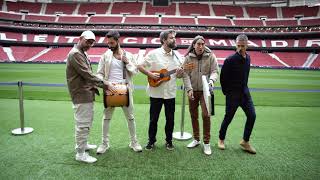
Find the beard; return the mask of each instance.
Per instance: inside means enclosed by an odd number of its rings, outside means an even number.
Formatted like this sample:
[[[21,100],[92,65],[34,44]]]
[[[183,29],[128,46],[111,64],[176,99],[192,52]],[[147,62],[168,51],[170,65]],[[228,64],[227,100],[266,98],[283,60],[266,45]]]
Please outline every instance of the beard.
[[[174,49],[176,46],[175,42],[171,42],[173,43],[169,43],[167,46],[172,49]]]
[[[119,49],[119,45],[118,44],[114,47],[110,47],[109,45],[109,49],[113,52],[117,51]]]

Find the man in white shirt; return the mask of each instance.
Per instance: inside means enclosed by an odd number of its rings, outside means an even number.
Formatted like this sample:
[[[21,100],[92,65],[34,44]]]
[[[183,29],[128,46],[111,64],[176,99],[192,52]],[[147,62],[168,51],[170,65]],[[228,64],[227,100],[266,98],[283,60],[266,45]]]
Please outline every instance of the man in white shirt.
[[[175,36],[176,34],[174,30],[167,30],[160,33],[160,39],[162,46],[149,52],[146,56],[143,61],[139,63],[138,68],[143,74],[147,75],[150,80],[155,81],[161,81],[161,79],[166,78],[163,74],[153,71],[159,71],[163,69],[174,72],[176,72],[170,75],[169,74],[170,80],[157,84],[155,88],[151,86],[150,81],[148,86],[147,91],[150,97],[150,119],[148,132],[149,138],[148,143],[145,148],[148,150],[152,150],[156,141],[157,125],[163,103],[165,108],[166,123],[165,127],[166,139],[166,148],[169,150],[173,150],[174,146],[172,142],[172,135],[174,127],[175,98],[176,96],[176,77],[177,75],[181,77],[183,71],[180,67],[182,62],[175,52],[172,49],[176,47],[176,43]]]
[[[108,90],[112,92],[117,92],[116,84],[127,84],[129,91],[128,93],[129,97],[129,106],[121,106],[127,120],[130,137],[131,142],[128,146],[136,152],[141,152],[142,148],[137,139],[136,134],[136,127],[134,118],[133,107],[133,99],[132,95],[133,87],[132,76],[138,72],[134,56],[131,53],[124,50],[120,47],[120,41],[119,43],[120,34],[116,31],[109,31],[106,36],[107,36],[107,41],[109,48],[109,50],[103,54],[99,62],[97,73],[97,76],[104,80],[108,82]],[[97,150],[97,154],[102,154],[106,152],[110,147],[109,140],[109,129],[110,123],[115,107],[108,107],[104,109],[102,133],[102,143]]]

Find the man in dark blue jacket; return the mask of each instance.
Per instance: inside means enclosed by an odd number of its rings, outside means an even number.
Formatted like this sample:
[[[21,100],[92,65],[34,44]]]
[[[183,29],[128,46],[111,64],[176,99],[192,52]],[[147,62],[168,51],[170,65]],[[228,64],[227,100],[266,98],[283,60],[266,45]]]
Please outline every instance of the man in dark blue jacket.
[[[231,122],[239,106],[242,108],[245,113],[247,118],[244,131],[243,138],[240,144],[243,150],[252,154],[256,154],[256,151],[249,143],[250,136],[255,122],[256,116],[254,105],[249,91],[248,84],[248,80],[250,69],[250,56],[246,52],[247,47],[248,43],[248,37],[243,34],[237,36],[236,41],[236,53],[230,56],[225,60],[221,70],[220,81],[223,93],[226,97],[226,110],[224,118],[220,128],[219,135],[218,148],[224,150],[225,146],[224,142],[228,126]]]

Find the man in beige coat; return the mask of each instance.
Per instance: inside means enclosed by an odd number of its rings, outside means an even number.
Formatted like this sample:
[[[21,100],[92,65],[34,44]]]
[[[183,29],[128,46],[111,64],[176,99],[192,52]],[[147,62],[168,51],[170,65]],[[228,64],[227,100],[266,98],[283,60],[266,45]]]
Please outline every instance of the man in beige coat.
[[[95,93],[98,93],[97,87],[105,87],[107,83],[97,77],[92,73],[92,69],[86,52],[92,47],[95,42],[95,34],[91,31],[84,31],[81,35],[78,43],[72,49],[69,53],[66,64],[66,75],[67,83],[70,95],[72,100],[74,112],[75,126],[75,130],[76,152],[77,150],[76,159],[77,161],[81,161],[89,163],[94,163],[97,159],[91,156],[84,151],[96,148],[96,145],[89,145],[87,142],[90,130],[92,124],[94,111],[94,107]]]
[[[185,74],[187,74],[188,78],[184,78],[184,83],[186,87],[187,93],[189,97],[189,109],[191,117],[193,130],[193,136],[194,140],[186,147],[193,148],[200,145],[199,121],[198,120],[198,108],[200,103],[202,112],[203,126],[203,150],[206,155],[211,155],[210,138],[210,128],[211,126],[209,110],[206,107],[204,97],[202,81],[201,79],[204,74],[209,81],[211,86],[213,86],[213,83],[217,81],[218,77],[218,64],[215,56],[207,46],[206,48],[204,37],[200,36],[196,36],[191,44],[188,49],[188,52],[185,59],[184,64],[194,64],[194,69],[189,70],[185,70]]]
[[[129,107],[123,106],[122,109],[126,118],[130,136],[131,141],[129,145],[130,148],[137,152],[141,152],[142,148],[137,139],[133,108],[133,101],[132,92],[134,88],[132,80],[132,76],[138,72],[134,56],[131,53],[124,50],[120,47],[120,41],[119,43],[120,34],[116,31],[109,31],[107,34],[107,41],[109,48],[109,50],[103,54],[98,65],[97,76],[101,79],[109,82],[108,89],[112,92],[117,90],[114,84],[127,84],[129,91]],[[109,131],[110,123],[115,107],[108,107],[104,109],[102,133],[102,143],[97,150],[97,154],[102,154],[106,152],[110,148],[109,139]]]

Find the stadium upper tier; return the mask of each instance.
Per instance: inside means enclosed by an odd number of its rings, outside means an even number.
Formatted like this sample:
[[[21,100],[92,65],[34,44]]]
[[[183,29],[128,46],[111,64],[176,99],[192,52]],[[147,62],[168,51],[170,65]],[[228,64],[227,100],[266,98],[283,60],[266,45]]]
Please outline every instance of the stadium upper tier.
[[[71,50],[71,47],[38,47],[16,46],[4,47],[0,46],[0,62],[30,62],[53,63],[61,63],[65,62],[69,51]],[[248,51],[248,54],[252,57],[251,65],[261,67],[298,68],[320,68],[320,55],[307,52],[272,52],[270,53],[258,51]],[[96,47],[92,47],[88,52],[89,57],[91,61],[95,63],[99,62],[100,57],[108,48]],[[213,50],[213,53],[216,55],[219,65],[222,65],[226,57],[230,55],[235,52],[232,50]],[[139,62],[152,48],[145,49],[133,48],[124,48],[125,50],[134,53]],[[182,55],[180,56],[182,59],[187,50],[185,49],[178,49],[178,52]]]
[[[12,45],[0,46],[0,62],[44,62],[48,63],[57,62],[64,62],[68,53],[72,47],[78,40],[78,36],[39,34],[27,34],[8,32],[0,32],[0,40],[3,42],[11,42]],[[320,45],[320,39],[307,39],[302,38],[298,39],[271,39],[267,40],[257,39],[249,39],[249,53],[252,57],[252,66],[275,67],[286,67],[290,68],[294,67],[301,68],[320,68],[320,56],[312,51],[298,52],[286,52],[286,49],[282,52],[263,50],[255,50],[252,48],[272,48],[276,50],[294,48],[304,48],[319,49]],[[136,54],[137,58],[141,58],[151,50],[161,45],[158,37],[128,37],[124,36],[120,38],[121,45],[128,51]],[[223,38],[219,39],[207,38],[206,43],[213,51],[217,57],[220,65],[223,64],[224,59],[232,53],[234,48],[235,43],[234,39],[229,39]],[[106,45],[106,38],[103,36],[96,36],[96,45],[88,52],[92,62],[98,62],[101,55],[107,50]],[[176,37],[176,40],[180,54],[185,55],[187,51],[186,49],[191,43],[193,38]],[[23,43],[38,43],[36,47],[26,45]],[[222,46],[230,50],[222,50]]]
[[[9,12],[1,12],[0,13],[0,26],[5,27],[26,27],[46,29],[95,29],[99,30],[114,29],[133,29],[140,30],[138,29],[158,30],[170,28],[179,30],[204,31],[214,31],[223,32],[225,31],[240,32],[297,32],[320,31],[320,17],[309,17],[297,19],[293,18],[281,19],[268,19],[264,20],[257,18],[239,18],[231,19],[224,17],[217,17],[201,16],[197,17],[187,16],[167,16],[165,15],[160,17],[155,15],[141,16],[143,15],[95,15],[91,16],[79,15],[62,15],[58,16],[52,15],[28,14]]]
[[[146,29],[155,30],[171,28],[182,30],[214,31],[253,32],[295,32],[320,31],[320,7],[259,7],[220,5],[214,5],[210,3],[172,3],[166,7],[160,7],[152,6],[150,2],[121,2],[99,3],[42,3],[20,2],[3,1],[0,5],[2,8],[0,12],[0,25],[9,26],[17,26],[38,28],[83,29]],[[268,29],[268,27],[280,27],[280,29]],[[312,28],[304,28],[306,26]]]
[[[258,18],[262,16],[269,18],[294,18],[295,16],[314,17],[319,16],[319,7],[307,7],[303,6],[295,7],[249,7],[241,6],[219,5],[214,5],[210,3],[173,3],[166,7],[160,7],[154,6],[149,2],[122,2],[100,3],[42,3],[20,2],[3,1],[2,6],[2,11],[9,12],[21,12],[52,15],[59,14],[79,15],[96,14],[108,15],[113,14],[149,15],[161,14],[165,15],[188,16],[234,16],[238,18],[242,17],[247,18],[253,17]]]
[[[180,54],[184,55],[194,36],[200,34],[206,38],[206,43],[213,51],[217,57],[219,64],[223,64],[224,59],[234,52],[234,36],[240,32],[248,33],[249,39],[249,53],[252,58],[252,66],[300,68],[320,68],[320,58],[318,54],[320,50],[320,7],[259,7],[218,5],[199,3],[173,3],[166,7],[156,7],[147,2],[138,2],[82,3],[38,3],[1,1],[0,22],[0,62],[43,62],[47,63],[58,62],[64,62],[73,44],[77,42],[79,34],[85,29],[93,30],[97,36],[96,45],[88,52],[92,62],[98,62],[101,55],[107,50],[104,34],[111,29],[119,30],[123,37],[120,40],[123,47],[134,54],[139,58],[143,58],[150,50],[160,46],[158,35],[163,29],[172,28],[177,30],[177,43]]]

